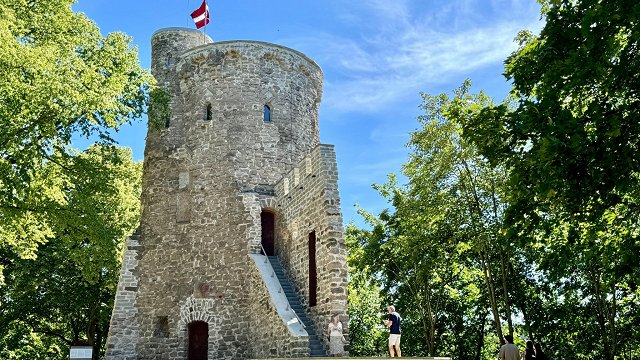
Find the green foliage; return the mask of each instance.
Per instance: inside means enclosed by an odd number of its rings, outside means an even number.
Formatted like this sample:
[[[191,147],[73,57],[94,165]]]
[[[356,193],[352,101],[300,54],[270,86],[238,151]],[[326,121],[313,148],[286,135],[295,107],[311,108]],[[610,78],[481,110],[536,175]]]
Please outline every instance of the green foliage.
[[[39,360],[62,359],[68,358],[68,348],[62,348],[56,343],[56,339],[54,338],[31,332],[28,326],[22,323],[14,322],[6,326],[3,335],[0,339],[0,355],[2,359],[11,360],[19,360],[28,359]]]
[[[409,159],[402,170],[408,181],[407,186],[399,186],[394,175],[390,175],[388,184],[374,186],[391,205],[394,210],[385,210],[377,216],[360,211],[371,230],[349,230],[349,266],[359,275],[364,273],[380,282],[385,304],[394,304],[403,317],[403,353],[415,356],[429,356],[446,355],[461,359],[480,358],[486,346],[496,351],[498,343],[488,344],[484,341],[492,312],[498,321],[495,325],[501,332],[500,313],[509,318],[509,302],[501,296],[509,291],[509,282],[498,282],[495,274],[510,270],[505,264],[518,262],[512,259],[501,261],[508,256],[507,244],[501,232],[504,204],[501,199],[505,174],[503,169],[491,167],[461,136],[461,123],[492,103],[485,94],[469,94],[469,81],[465,83],[451,98],[445,94],[437,96],[423,94],[425,115],[418,118],[422,128],[412,134],[408,145],[413,149]],[[353,285],[353,289],[362,297],[361,285]],[[357,278],[351,277],[351,283],[360,284]],[[375,325],[369,325],[372,332]]]
[[[156,130],[169,127],[171,115],[170,106],[171,96],[165,89],[158,87],[154,87],[149,94],[150,102],[149,100],[148,115],[149,123],[151,124],[151,128]]]
[[[35,259],[38,246],[54,236],[54,225],[50,222],[49,213],[66,204],[68,200],[58,175],[64,169],[52,167],[47,164],[67,161],[72,134],[96,137],[106,143],[112,142],[109,133],[142,114],[147,102],[147,94],[153,80],[148,72],[140,68],[136,49],[130,47],[130,39],[120,32],[103,37],[94,23],[81,14],[71,11],[72,0],[0,0],[0,126],[2,130],[0,136],[0,249],[18,254],[25,259]]]
[[[638,49],[640,4],[630,1],[560,1],[547,4],[547,23],[539,36],[521,35],[521,47],[506,60],[506,76],[514,82],[513,95],[518,103],[514,112],[503,106],[488,107],[465,125],[465,135],[480,147],[483,153],[493,162],[507,164],[511,170],[511,196],[510,219],[524,231],[530,232],[536,226],[548,231],[563,223],[569,227],[566,237],[572,242],[584,231],[583,224],[597,224],[601,227],[608,227],[608,219],[630,220],[619,216],[634,218],[635,214],[625,210],[637,206],[637,195],[640,164],[637,160],[637,150],[640,143],[640,126],[637,120],[640,102],[637,90],[640,86],[638,76],[640,57]],[[638,250],[634,234],[630,233],[621,238],[624,247]],[[591,228],[588,232],[596,233],[602,229]]]
[[[46,163],[45,170],[55,169],[68,203],[45,215],[54,235],[39,248],[35,258],[26,259],[4,247],[0,253],[0,257],[5,264],[5,285],[0,288],[0,296],[3,300],[0,318],[0,358],[17,359],[65,359],[68,354],[68,346],[79,341],[94,345],[94,352],[99,355],[105,343],[119,272],[124,240],[136,228],[139,218],[139,200],[142,165],[132,162],[130,149],[95,145],[83,152],[55,163]]]
[[[363,253],[357,244],[359,238],[364,235],[361,231],[351,224],[346,227],[346,244],[349,251],[348,259],[349,271],[349,289],[348,310],[350,318],[349,324],[350,344],[350,356],[381,356],[386,355],[387,333],[384,329],[382,320],[384,319],[382,310],[384,306],[380,292],[379,284],[372,278],[366,268],[360,268]]]
[[[131,151],[114,147],[110,134],[141,115],[147,106],[149,91],[154,82],[150,74],[139,66],[136,49],[130,46],[130,39],[120,32],[103,37],[94,23],[83,15],[72,11],[73,0],[0,0],[0,160],[0,324],[0,359],[65,359],[68,355],[68,344],[81,340],[94,345],[97,357],[104,345],[118,274],[123,241],[137,225],[139,213],[140,165],[131,161]],[[70,147],[71,138],[78,135],[97,140],[101,143],[79,153]]]
[[[577,359],[628,357],[638,350],[639,296],[637,271],[638,186],[630,186],[617,203],[607,206],[600,200],[572,210],[561,199],[554,203],[556,192],[537,194],[532,183],[547,179],[517,172],[522,169],[513,157],[494,157],[496,148],[486,144],[500,144],[500,132],[470,135],[471,125],[487,119],[488,114],[503,113],[518,117],[518,104],[512,102],[495,105],[484,94],[471,95],[468,81],[450,97],[444,94],[434,96],[423,94],[425,115],[419,118],[422,128],[410,136],[411,155],[403,170],[409,182],[401,187],[392,174],[387,184],[374,186],[392,207],[375,216],[360,210],[371,230],[350,230],[350,266],[380,282],[384,304],[395,304],[404,318],[403,351],[408,355],[448,355],[458,359],[494,359],[502,332],[513,333],[521,349],[526,338],[541,342],[547,354],[554,358],[570,354]],[[513,146],[509,153],[526,158],[536,147],[530,141]],[[476,145],[490,153],[486,159],[479,153]],[[526,168],[541,160],[532,158]],[[490,331],[493,320],[495,332]]]
[[[519,36],[520,48],[507,59],[505,75],[513,82],[514,107],[488,106],[464,124],[464,137],[473,142],[493,164],[504,166],[509,170],[507,222],[507,234],[516,241],[533,268],[540,271],[528,282],[531,311],[555,324],[540,322],[531,324],[532,330],[555,345],[558,354],[578,350],[576,357],[614,359],[623,349],[640,347],[640,338],[632,330],[640,321],[636,310],[640,304],[638,289],[640,243],[638,233],[640,174],[638,151],[640,144],[640,76],[640,25],[640,4],[636,1],[619,0],[611,1],[582,0],[578,1],[545,1],[543,11],[547,21],[539,36],[524,32]]]

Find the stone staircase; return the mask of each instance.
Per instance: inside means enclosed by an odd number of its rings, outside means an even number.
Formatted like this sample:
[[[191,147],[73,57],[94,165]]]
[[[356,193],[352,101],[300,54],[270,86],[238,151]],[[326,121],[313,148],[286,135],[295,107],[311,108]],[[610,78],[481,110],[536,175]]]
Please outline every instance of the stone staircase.
[[[267,256],[270,262],[276,276],[292,309],[304,325],[309,337],[310,357],[325,357],[327,356],[321,336],[317,334],[315,324],[307,314],[298,295],[280,263],[280,262],[277,256]]]

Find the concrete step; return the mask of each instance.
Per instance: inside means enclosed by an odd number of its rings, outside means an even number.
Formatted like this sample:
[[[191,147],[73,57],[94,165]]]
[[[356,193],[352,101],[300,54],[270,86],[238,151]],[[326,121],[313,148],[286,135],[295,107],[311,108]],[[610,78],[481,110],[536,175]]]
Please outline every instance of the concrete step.
[[[300,320],[305,325],[309,338],[309,343],[310,357],[326,357],[325,347],[321,337],[316,332],[314,323],[307,315],[305,309],[299,296],[294,287],[289,279],[288,275],[281,265],[277,256],[267,256],[270,262],[275,275],[278,280],[291,309],[296,313]]]

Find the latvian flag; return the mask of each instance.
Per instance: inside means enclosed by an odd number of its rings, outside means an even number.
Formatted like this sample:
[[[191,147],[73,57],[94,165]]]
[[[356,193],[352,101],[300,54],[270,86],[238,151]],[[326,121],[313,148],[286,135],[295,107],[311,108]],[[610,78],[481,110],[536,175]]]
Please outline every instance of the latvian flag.
[[[192,17],[195,23],[197,29],[207,25],[209,22],[209,11],[208,6],[206,2],[206,0],[204,0],[201,5],[198,9],[191,13],[191,17]]]

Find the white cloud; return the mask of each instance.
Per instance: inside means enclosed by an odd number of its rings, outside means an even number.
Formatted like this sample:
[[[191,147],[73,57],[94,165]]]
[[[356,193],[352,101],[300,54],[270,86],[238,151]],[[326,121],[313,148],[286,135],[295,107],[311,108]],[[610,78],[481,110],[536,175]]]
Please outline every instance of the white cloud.
[[[537,8],[526,5],[520,0],[493,0],[489,2],[475,0],[453,1],[433,12],[421,14],[411,7],[411,1],[363,0],[358,3],[362,14],[356,15],[347,13],[346,18],[367,18],[366,22],[359,22],[363,35],[356,40],[332,33],[296,41],[298,47],[314,49],[314,57],[326,67],[325,72],[332,75],[325,77],[326,96],[323,101],[325,108],[341,112],[370,112],[384,107],[407,96],[413,96],[428,84],[442,84],[456,77],[467,76],[473,71],[492,65],[500,65],[516,47],[513,41],[518,31],[527,28],[539,29]],[[489,19],[482,16],[482,11],[494,11]]]

